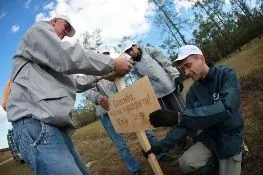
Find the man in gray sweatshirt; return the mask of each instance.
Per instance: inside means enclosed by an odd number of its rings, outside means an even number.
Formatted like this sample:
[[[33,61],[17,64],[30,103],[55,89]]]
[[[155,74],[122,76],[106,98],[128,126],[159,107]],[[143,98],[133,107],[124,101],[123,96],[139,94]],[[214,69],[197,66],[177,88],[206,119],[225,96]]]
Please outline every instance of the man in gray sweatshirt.
[[[61,174],[67,175],[88,174],[85,164],[81,160],[79,155],[69,135],[74,128],[73,122],[71,118],[71,112],[74,104],[77,85],[74,80],[72,74],[83,73],[81,74],[102,75],[114,71],[120,75],[126,74],[132,66],[132,61],[121,59],[113,59],[108,56],[98,54],[92,51],[84,51],[77,42],[74,46],[61,40],[66,36],[71,37],[75,35],[75,30],[69,18],[65,14],[54,18],[49,21],[42,21],[35,24],[27,31],[23,37],[13,58],[13,68],[11,76],[12,85],[10,95],[7,104],[7,116],[9,121],[12,122],[15,137],[17,138],[20,151],[24,160],[36,174],[50,175]]]

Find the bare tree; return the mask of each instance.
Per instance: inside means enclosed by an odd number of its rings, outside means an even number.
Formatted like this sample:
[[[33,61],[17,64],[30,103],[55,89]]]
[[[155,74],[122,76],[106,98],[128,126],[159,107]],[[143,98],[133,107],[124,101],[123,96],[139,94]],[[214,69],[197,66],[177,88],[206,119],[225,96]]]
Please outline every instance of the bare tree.
[[[156,10],[156,15],[155,22],[157,25],[161,25],[164,21],[165,26],[164,24],[163,27],[167,27],[169,31],[177,42],[178,42],[180,39],[183,44],[187,44],[187,42],[184,35],[181,31],[181,25],[180,27],[179,23],[186,23],[186,21],[180,21],[180,20],[177,14],[174,9],[174,8],[171,8],[172,5],[174,7],[174,2],[169,0],[163,0],[165,1],[157,0],[150,0],[147,2],[155,4]],[[177,23],[173,21],[176,19],[177,21]],[[176,35],[175,33],[176,31]],[[176,36],[177,35],[179,36]]]
[[[78,42],[80,42],[84,48],[85,49],[94,50],[98,49],[96,48],[102,44],[101,37],[101,31],[100,29],[96,29],[91,33],[90,33],[87,31],[82,34],[81,35],[79,39],[78,38]]]

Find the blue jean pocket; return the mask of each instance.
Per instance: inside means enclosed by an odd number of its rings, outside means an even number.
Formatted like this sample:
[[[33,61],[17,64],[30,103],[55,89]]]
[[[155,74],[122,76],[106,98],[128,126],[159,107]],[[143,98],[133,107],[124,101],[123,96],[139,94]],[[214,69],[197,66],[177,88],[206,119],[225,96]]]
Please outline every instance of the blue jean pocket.
[[[48,132],[48,125],[38,120],[32,119],[34,118],[30,118],[28,119],[24,119],[23,124],[23,129],[25,138],[26,138],[31,145],[36,146],[40,144],[44,144],[47,142]]]

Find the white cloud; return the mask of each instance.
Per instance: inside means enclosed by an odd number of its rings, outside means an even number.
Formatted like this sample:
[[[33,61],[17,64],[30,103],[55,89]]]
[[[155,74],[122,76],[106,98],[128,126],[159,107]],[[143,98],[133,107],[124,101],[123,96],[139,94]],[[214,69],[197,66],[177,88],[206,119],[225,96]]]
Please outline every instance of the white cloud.
[[[196,2],[201,0],[174,0],[176,11],[178,12],[183,9],[187,9],[186,10],[190,8],[194,5],[195,1]]]
[[[13,33],[14,33],[20,30],[20,26],[16,24],[14,24],[13,26],[12,24],[11,31]]]
[[[41,13],[37,14],[37,15],[35,19],[36,21],[49,20],[50,18],[46,16],[45,17],[45,13]]]
[[[3,108],[2,107],[1,105],[0,108],[0,126],[6,125],[8,123],[7,119],[7,115]]]
[[[50,10],[54,9],[55,5],[55,3],[53,2],[51,2],[49,3],[42,8],[45,10]]]
[[[0,16],[0,21],[5,17],[7,13],[6,12],[2,12],[2,14]]]
[[[41,13],[36,16],[36,21],[45,19],[49,19],[54,16],[58,14],[65,14],[70,16],[73,25],[76,29],[76,36],[73,38],[77,39],[81,33],[86,31],[93,32],[97,28],[102,29],[102,38],[103,42],[110,45],[114,44],[125,36],[136,36],[144,34],[149,32],[150,28],[150,23],[147,17],[151,14],[151,8],[149,8],[147,0],[110,0],[84,0],[80,1],[70,0],[57,0],[56,4],[54,4],[54,9],[45,11],[45,13]]]
[[[33,0],[27,0],[25,3],[25,8],[28,9],[29,8],[32,1]]]

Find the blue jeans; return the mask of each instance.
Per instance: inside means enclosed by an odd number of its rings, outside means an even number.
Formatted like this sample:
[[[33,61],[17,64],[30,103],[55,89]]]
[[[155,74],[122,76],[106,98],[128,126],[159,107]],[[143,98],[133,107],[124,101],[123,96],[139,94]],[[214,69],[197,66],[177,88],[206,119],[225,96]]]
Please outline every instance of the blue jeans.
[[[34,119],[30,116],[26,116],[19,120],[12,123],[15,136],[18,141],[18,146],[23,158],[30,168],[34,170],[35,174],[40,175],[79,175],[83,174],[87,175],[88,171],[85,165],[82,161],[79,154],[76,149],[73,142],[70,137],[65,130],[52,125],[47,124]]]
[[[125,163],[129,171],[129,172],[134,173],[138,171],[139,171],[140,167],[138,163],[134,158],[129,151],[128,147],[123,136],[121,134],[117,133],[116,132],[112,124],[108,115],[109,114],[105,114],[101,117],[99,117],[102,124],[105,130],[115,146],[118,152],[122,159]]]

